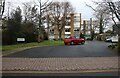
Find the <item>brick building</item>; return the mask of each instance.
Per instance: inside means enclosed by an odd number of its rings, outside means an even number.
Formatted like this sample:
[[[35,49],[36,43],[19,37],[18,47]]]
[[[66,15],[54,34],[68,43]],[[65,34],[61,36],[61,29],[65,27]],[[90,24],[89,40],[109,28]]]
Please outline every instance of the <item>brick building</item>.
[[[91,37],[91,34],[95,26],[98,24],[96,20],[92,20],[92,18],[91,18],[87,20],[83,20],[81,17],[81,13],[73,13],[75,14],[71,14],[67,16],[66,21],[67,21],[65,26],[64,27],[62,31],[62,36],[61,34],[62,39],[63,39],[69,36],[75,36],[79,37],[80,35],[80,33],[84,33],[86,37],[87,39],[87,37]],[[57,27],[57,25],[55,25],[53,26],[52,22],[54,21],[48,19],[51,19],[50,15],[48,18],[47,27],[48,37],[51,41],[51,39],[57,39],[55,40],[59,39],[59,33]]]

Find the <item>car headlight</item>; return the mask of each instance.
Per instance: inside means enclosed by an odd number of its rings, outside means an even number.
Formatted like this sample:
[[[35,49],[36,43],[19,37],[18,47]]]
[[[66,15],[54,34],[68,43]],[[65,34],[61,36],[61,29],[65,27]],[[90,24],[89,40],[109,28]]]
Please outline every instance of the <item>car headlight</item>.
[[[85,39],[80,39],[83,40]]]

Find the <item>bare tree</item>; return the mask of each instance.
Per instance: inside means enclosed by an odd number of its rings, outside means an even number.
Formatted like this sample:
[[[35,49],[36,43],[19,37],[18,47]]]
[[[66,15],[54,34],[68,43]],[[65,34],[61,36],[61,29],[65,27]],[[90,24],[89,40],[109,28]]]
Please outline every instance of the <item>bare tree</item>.
[[[105,13],[106,11],[109,15],[110,13],[110,17],[111,16],[114,23],[115,24],[116,24],[116,20],[113,18],[117,18],[119,22],[120,20],[120,4],[119,6],[120,2],[119,0],[114,2],[113,0],[108,1],[110,0],[104,0],[101,2],[95,2],[98,6],[102,6],[102,8],[106,8]],[[119,26],[118,28],[120,28]]]
[[[94,14],[96,17],[99,23],[99,27],[97,28],[99,28],[99,32],[100,34],[103,33],[106,28],[106,27],[109,22],[111,18],[111,17],[108,11],[108,7],[105,7],[107,6],[103,4],[105,3],[101,3],[93,1],[94,4],[98,6],[95,8],[94,8],[91,6],[87,4],[86,5],[92,9],[95,13]]]
[[[119,6],[120,2],[119,0],[118,1],[108,0],[104,0],[101,2],[94,2],[99,6],[103,6],[100,8],[106,8],[106,10],[102,12],[106,12],[110,15],[109,18],[110,16],[113,21],[115,25],[118,29],[118,35],[120,36],[120,24],[119,25],[115,19],[116,18],[117,18],[119,23],[120,23],[120,5]],[[120,37],[119,38],[119,42],[118,45],[119,43],[118,50],[120,53]]]
[[[120,4],[119,6],[120,2],[119,0],[114,2],[113,0],[108,1],[110,0],[104,0],[101,2],[96,2],[94,1],[95,4],[99,6],[101,6],[101,8],[105,8],[107,9],[103,10],[105,13],[109,14],[113,21],[115,25],[119,28],[120,28],[120,27],[116,25],[117,23],[115,19],[116,17],[120,23]],[[90,7],[93,9],[92,7],[88,5]],[[94,8],[94,10],[95,10],[95,9]]]
[[[5,4],[5,0],[1,0],[0,3],[0,19],[1,19],[4,12]]]
[[[37,24],[39,20],[38,8],[34,5],[32,7],[32,5],[28,3],[24,3],[24,14],[25,22],[27,22],[28,21],[33,23],[37,25]]]
[[[119,6],[120,1],[117,2],[107,2],[108,5],[111,13],[112,13],[112,19],[117,27],[120,29],[119,25],[118,27],[114,18],[114,14],[115,16],[118,20],[120,23],[120,4]]]
[[[43,3],[41,0],[38,0],[39,4],[38,4],[35,2],[34,2],[37,7],[38,5],[39,11],[39,21],[38,34],[38,42],[40,42],[43,38],[42,32],[43,34],[44,32],[42,31],[42,27],[40,27],[44,24],[42,23],[43,15],[43,14],[46,8],[50,6],[53,1],[51,1],[47,0],[47,1]]]
[[[67,21],[66,22],[66,17],[72,13],[73,13],[73,8],[71,4],[69,3],[71,2],[53,2],[49,8],[50,10],[50,16],[52,16],[53,20],[53,24],[56,25],[56,28],[58,32],[59,36],[59,40],[61,40],[61,37],[63,29]]]
[[[30,3],[23,3],[24,6],[23,7],[24,12],[23,10],[24,13],[25,21],[29,20],[28,19],[29,12],[31,8],[31,7]]]
[[[114,14],[117,19],[118,19],[119,23],[120,23],[120,7],[119,3],[120,5],[120,1],[114,2],[110,1],[112,2],[107,2],[108,5],[111,13],[112,13],[112,19],[116,27],[117,25],[118,29],[118,33],[119,39],[118,48],[118,52],[120,52],[120,25],[116,23],[116,20],[114,18]]]

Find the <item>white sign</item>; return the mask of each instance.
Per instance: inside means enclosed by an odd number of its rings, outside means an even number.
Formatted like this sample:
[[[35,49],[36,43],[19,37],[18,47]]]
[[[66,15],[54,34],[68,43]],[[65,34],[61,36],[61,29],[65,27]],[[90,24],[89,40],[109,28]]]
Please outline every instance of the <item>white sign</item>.
[[[17,38],[17,41],[25,41],[25,38]]]

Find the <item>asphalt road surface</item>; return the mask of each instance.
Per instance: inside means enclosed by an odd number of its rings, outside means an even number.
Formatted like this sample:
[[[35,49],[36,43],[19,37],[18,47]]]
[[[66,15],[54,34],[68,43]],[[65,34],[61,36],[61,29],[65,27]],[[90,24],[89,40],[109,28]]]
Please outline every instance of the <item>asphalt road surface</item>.
[[[73,57],[111,57],[118,56],[117,52],[113,51],[108,48],[108,45],[112,43],[108,43],[101,41],[85,41],[87,42],[83,45],[66,45],[62,44],[64,45],[50,46],[40,47],[29,49],[19,52],[9,55],[3,57],[16,57],[31,58],[47,58],[51,57],[49,58],[55,58],[53,57],[58,58],[56,57],[61,58],[59,57],[63,58],[66,57],[64,58],[68,57],[72,58]]]

